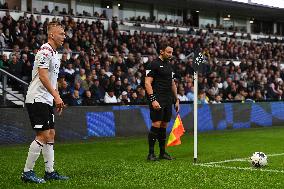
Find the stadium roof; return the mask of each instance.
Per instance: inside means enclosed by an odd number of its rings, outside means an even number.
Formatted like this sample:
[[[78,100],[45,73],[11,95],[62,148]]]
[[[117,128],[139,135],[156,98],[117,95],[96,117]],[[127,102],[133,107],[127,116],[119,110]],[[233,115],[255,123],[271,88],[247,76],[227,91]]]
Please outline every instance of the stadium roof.
[[[186,9],[195,10],[199,10],[201,14],[202,11],[211,12],[222,12],[234,16],[251,18],[252,17],[264,20],[275,21],[284,21],[284,9],[266,6],[262,5],[250,4],[238,2],[234,2],[231,0],[165,0],[162,5],[168,5],[170,9],[170,7]],[[157,5],[161,4],[161,0],[127,0],[133,2],[137,2],[153,4],[153,3]]]

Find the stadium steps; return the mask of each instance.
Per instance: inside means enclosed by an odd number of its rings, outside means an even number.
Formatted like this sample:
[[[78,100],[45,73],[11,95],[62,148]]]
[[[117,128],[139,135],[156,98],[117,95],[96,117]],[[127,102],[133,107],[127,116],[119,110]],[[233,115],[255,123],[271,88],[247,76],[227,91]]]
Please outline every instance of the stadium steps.
[[[24,95],[19,92],[20,91],[12,91],[14,90],[10,87],[7,87],[6,89],[13,94],[19,98],[23,100],[23,101],[20,100],[16,98],[10,94],[6,94],[8,95],[6,96],[8,101],[12,102],[14,104],[19,106],[23,106],[24,104]],[[0,93],[1,97],[3,93],[3,91],[4,90],[0,89]],[[0,84],[0,88],[3,88],[2,87],[2,83],[0,83]]]

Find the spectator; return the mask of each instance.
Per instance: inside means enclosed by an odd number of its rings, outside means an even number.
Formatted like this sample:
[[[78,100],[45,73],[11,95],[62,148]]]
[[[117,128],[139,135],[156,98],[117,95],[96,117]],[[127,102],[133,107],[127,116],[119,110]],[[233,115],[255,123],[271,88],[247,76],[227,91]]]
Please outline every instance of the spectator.
[[[135,76],[131,76],[130,79],[130,83],[129,84],[131,88],[131,89],[135,90],[136,89],[138,84],[137,81],[136,77]]]
[[[75,76],[75,83],[80,83],[81,84],[86,78],[85,69],[81,68],[80,67],[80,71],[79,74]]]
[[[115,83],[114,88],[115,96],[120,97],[118,96],[122,93],[123,89],[122,84],[120,79],[117,79]]]
[[[85,92],[85,97],[83,99],[82,105],[85,106],[92,106],[96,105],[96,103],[93,97],[92,96],[91,92],[88,90],[86,91]]]
[[[121,56],[120,55],[117,59],[117,60],[114,65],[114,70],[117,71],[115,70],[120,70],[125,73],[127,73],[127,68]]]
[[[63,52],[68,54],[71,56],[72,56],[72,50],[71,50],[68,42],[66,42],[65,44],[64,42],[63,49],[64,47]],[[66,35],[68,35],[67,32]]]
[[[31,81],[32,77],[32,72],[33,66],[31,62],[29,61],[28,56],[27,54],[22,54],[22,59],[21,57],[20,63],[22,66],[22,74],[23,78],[22,79],[29,83]]]
[[[74,11],[75,10],[71,9],[68,11],[68,15],[73,16],[75,16]]]
[[[12,57],[10,61],[9,59],[9,67],[8,69],[9,73],[21,79],[22,79],[22,72],[23,74],[22,69],[23,65],[20,63],[23,63],[19,61],[15,55],[13,56]],[[16,90],[21,90],[22,88],[15,79],[10,79],[9,82],[11,84],[13,89]]]
[[[127,89],[128,84],[129,86],[128,78],[124,78],[122,84],[122,90],[126,91]]]
[[[270,99],[277,99],[277,100],[281,99],[281,97],[283,93],[284,92],[280,89],[279,84],[276,84],[273,82],[269,84],[267,94],[267,98]]]
[[[208,104],[209,103],[208,98],[206,95],[205,90],[200,90],[199,94],[198,95],[198,104]]]
[[[8,70],[9,68],[9,61],[7,55],[8,54],[3,54],[0,60],[0,68]]]
[[[261,101],[265,99],[264,98],[262,94],[261,93],[260,89],[257,89],[255,92],[255,97],[253,98],[257,101]]]
[[[98,104],[99,103],[104,101],[105,91],[101,85],[100,87],[100,83],[98,79],[95,79],[93,84],[89,89],[92,94],[92,96]]]
[[[60,69],[65,69],[66,68],[68,63],[69,63],[67,56],[67,53],[63,53],[61,58]]]
[[[75,89],[76,90],[78,91],[80,97],[82,97],[84,93],[85,92],[83,88],[79,82],[75,82],[74,87],[71,88],[71,93],[73,94]]]
[[[67,15],[68,14],[66,10],[66,8],[63,8],[61,12],[60,11],[60,15]]]
[[[247,93],[243,88],[240,88],[238,93],[237,94],[234,99],[237,100],[244,101],[246,99]]]
[[[98,78],[100,81],[100,83],[103,83],[107,81],[108,79],[109,81],[109,78],[106,73],[105,71],[106,70],[102,68],[101,70],[100,68],[100,72],[98,73],[100,73],[98,77]]]
[[[104,102],[105,103],[117,103],[118,102],[116,96],[114,94],[114,90],[110,88],[111,89],[107,89],[109,90],[105,93]]]
[[[17,59],[18,58],[20,57],[20,50],[18,45],[14,45],[13,47],[13,51],[11,52],[9,56],[9,60],[11,60],[14,55]]]
[[[4,34],[2,29],[0,29],[0,47],[3,48],[7,48],[6,39],[7,41],[5,34]]]
[[[64,74],[67,82],[68,81],[70,83],[74,83],[75,75],[75,70],[73,68],[73,64],[70,62],[68,62],[67,66],[64,70]]]
[[[124,105],[129,104],[130,100],[128,97],[128,93],[125,91],[123,91],[117,100],[117,102]]]
[[[88,76],[87,74],[86,81],[85,79],[82,83],[82,87],[85,91],[89,90],[92,85],[93,85],[92,76],[90,73]]]
[[[134,92],[136,91],[132,92],[130,99],[130,102],[133,104],[138,104],[139,103],[138,98],[138,96],[136,92]]]
[[[44,9],[43,8],[41,12],[46,14],[50,14],[50,12],[47,4],[46,6],[45,4]]]
[[[21,79],[22,77],[22,66],[23,68],[22,62],[21,62],[18,60],[16,55],[13,55],[10,61],[9,62],[9,72],[13,75]]]
[[[39,14],[39,11],[35,8],[33,8],[33,14]]]
[[[186,96],[189,102],[190,101],[194,101],[194,86],[191,86],[189,91]]]
[[[104,68],[105,68],[105,74],[106,74],[108,78],[112,76],[113,74],[110,70],[110,65],[108,64],[106,64]],[[109,63],[109,62],[108,61],[108,63]]]
[[[216,95],[215,98],[215,100],[211,103],[215,104],[219,104],[223,102],[220,101],[222,101],[222,97],[220,95]]]
[[[180,88],[179,87],[177,96],[180,102],[184,102],[189,100],[188,99],[186,95],[185,96],[185,92],[184,88]]]
[[[118,29],[117,18],[118,17],[113,17],[113,19],[111,23],[111,27],[113,31],[116,31]]]
[[[23,50],[22,50],[20,54],[22,58],[23,53],[24,54],[26,54],[29,62],[32,62],[30,63],[34,62],[35,55],[31,52],[28,46],[29,45],[26,45]],[[36,52],[35,53],[36,55]]]
[[[141,88],[142,89],[136,90],[138,91],[138,95],[137,102],[140,103],[145,103],[143,104],[148,103],[148,101],[146,95],[145,89]]]
[[[59,90],[60,97],[61,97],[64,103],[64,104],[68,105],[72,105],[72,94],[69,86],[67,82],[65,81],[64,80],[61,86],[58,90]]]
[[[57,16],[55,15],[59,15],[59,11],[58,6],[54,6],[56,7],[52,10],[51,14]]]
[[[71,104],[73,106],[81,106],[82,104],[82,99],[80,95],[79,96],[79,91],[78,90],[74,90],[72,95]]]
[[[107,18],[106,11],[107,10],[103,10],[102,15],[101,13],[100,18],[106,19]]]

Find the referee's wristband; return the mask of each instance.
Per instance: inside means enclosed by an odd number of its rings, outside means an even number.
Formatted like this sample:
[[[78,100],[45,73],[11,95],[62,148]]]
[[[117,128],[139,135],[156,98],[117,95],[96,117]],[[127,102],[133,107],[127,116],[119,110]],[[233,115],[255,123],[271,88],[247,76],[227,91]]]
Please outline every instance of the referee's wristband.
[[[149,97],[150,102],[153,102],[157,100],[155,95],[154,94],[150,94]]]

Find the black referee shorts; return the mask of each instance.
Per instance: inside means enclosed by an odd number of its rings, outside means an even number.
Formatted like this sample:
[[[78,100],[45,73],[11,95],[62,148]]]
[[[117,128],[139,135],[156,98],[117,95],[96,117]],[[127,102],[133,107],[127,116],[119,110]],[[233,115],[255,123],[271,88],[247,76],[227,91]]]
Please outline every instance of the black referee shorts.
[[[53,107],[47,104],[39,102],[36,102],[32,103],[26,103],[26,105],[30,120],[31,124],[31,125],[34,130],[41,131],[52,129],[54,129],[54,112]]]
[[[161,109],[155,110],[152,106],[151,104],[150,106],[150,117],[153,122],[160,121],[166,122],[170,122],[172,115],[172,104],[169,104],[165,105],[161,105]]]

